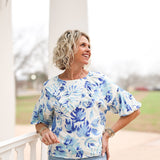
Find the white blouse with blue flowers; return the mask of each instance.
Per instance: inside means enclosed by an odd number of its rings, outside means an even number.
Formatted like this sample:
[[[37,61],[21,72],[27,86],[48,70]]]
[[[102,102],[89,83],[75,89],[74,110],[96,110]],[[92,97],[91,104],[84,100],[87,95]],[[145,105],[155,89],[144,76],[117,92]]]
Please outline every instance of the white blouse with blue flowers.
[[[130,114],[136,110],[140,108],[141,104],[135,100],[133,96],[110,81],[106,76],[101,73],[93,72],[89,72],[87,76],[81,79],[71,80],[65,81],[58,78],[57,76],[45,82],[44,85],[41,96],[34,109],[31,124],[37,124],[41,122],[46,124],[59,139],[60,143],[51,145],[49,147],[49,151],[48,153],[50,157],[54,156],[55,157],[78,159],[102,155],[101,154],[102,145],[101,141],[102,137],[102,132],[104,131],[106,120],[106,115],[107,111],[114,111],[112,112],[118,114],[121,116],[126,116]]]

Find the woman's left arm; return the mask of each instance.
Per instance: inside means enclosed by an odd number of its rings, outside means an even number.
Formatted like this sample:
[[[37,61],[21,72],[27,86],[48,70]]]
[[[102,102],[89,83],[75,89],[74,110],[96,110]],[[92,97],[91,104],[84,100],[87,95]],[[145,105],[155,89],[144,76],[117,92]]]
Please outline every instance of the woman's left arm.
[[[126,126],[128,124],[133,120],[140,114],[140,110],[139,109],[135,111],[131,114],[127,116],[123,116],[119,118],[119,119],[111,128],[115,133]],[[102,141],[102,154],[103,156],[106,152],[107,156],[107,160],[109,160],[109,150],[108,143],[109,137],[110,137],[108,132],[106,132],[103,134]]]

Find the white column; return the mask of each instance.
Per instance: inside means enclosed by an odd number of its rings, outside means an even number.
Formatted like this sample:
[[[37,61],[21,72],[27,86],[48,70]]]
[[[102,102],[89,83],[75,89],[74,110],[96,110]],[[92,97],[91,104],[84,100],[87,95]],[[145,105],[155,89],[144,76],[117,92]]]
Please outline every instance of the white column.
[[[69,29],[78,29],[81,31],[88,33],[88,15],[87,0],[50,0],[50,17],[49,36],[49,46],[50,60],[52,59],[52,55],[53,48],[55,45],[57,41],[57,40],[62,33]],[[49,77],[51,77],[56,74],[57,74],[58,70],[57,70],[50,64],[53,62],[50,62],[49,73]]]
[[[11,0],[0,0],[0,128],[1,126],[0,133],[0,141],[3,140],[13,137],[14,133],[15,117],[15,100],[14,85],[13,66],[12,41],[11,16]]]

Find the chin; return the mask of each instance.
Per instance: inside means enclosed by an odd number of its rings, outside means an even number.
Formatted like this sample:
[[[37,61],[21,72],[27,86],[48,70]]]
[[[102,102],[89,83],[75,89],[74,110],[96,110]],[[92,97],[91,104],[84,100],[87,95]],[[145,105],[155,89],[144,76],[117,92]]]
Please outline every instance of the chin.
[[[83,66],[84,65],[88,65],[89,63],[88,59],[87,61],[81,61],[76,64],[80,63],[78,64]]]
[[[88,65],[89,64],[89,60],[85,61],[83,61],[84,66],[85,65]]]
[[[90,64],[88,63],[90,62],[86,62],[82,64],[87,65]]]

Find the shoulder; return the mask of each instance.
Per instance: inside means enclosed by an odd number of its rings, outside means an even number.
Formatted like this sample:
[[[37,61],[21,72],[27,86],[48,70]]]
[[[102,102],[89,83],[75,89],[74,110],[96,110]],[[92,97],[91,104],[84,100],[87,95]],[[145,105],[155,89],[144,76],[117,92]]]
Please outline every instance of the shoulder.
[[[43,83],[43,90],[46,91],[50,92],[51,94],[55,92],[56,92],[56,91],[59,87],[58,76],[54,76],[56,77],[53,77],[49,79]]]
[[[96,72],[90,71],[89,73],[89,77],[94,78],[98,78],[96,79],[101,78],[105,76],[104,74],[100,72]]]
[[[110,89],[116,90],[117,86],[108,76],[100,72],[90,72],[90,77],[88,78],[90,83],[92,83],[94,85],[98,86],[103,89],[108,89],[112,90]]]
[[[107,81],[109,82],[110,80],[108,76],[100,72],[95,72],[91,71],[90,73],[89,71],[89,77],[90,79],[100,81],[100,82]]]
[[[47,87],[57,83],[57,76],[53,77],[44,82],[43,85],[45,87]]]

